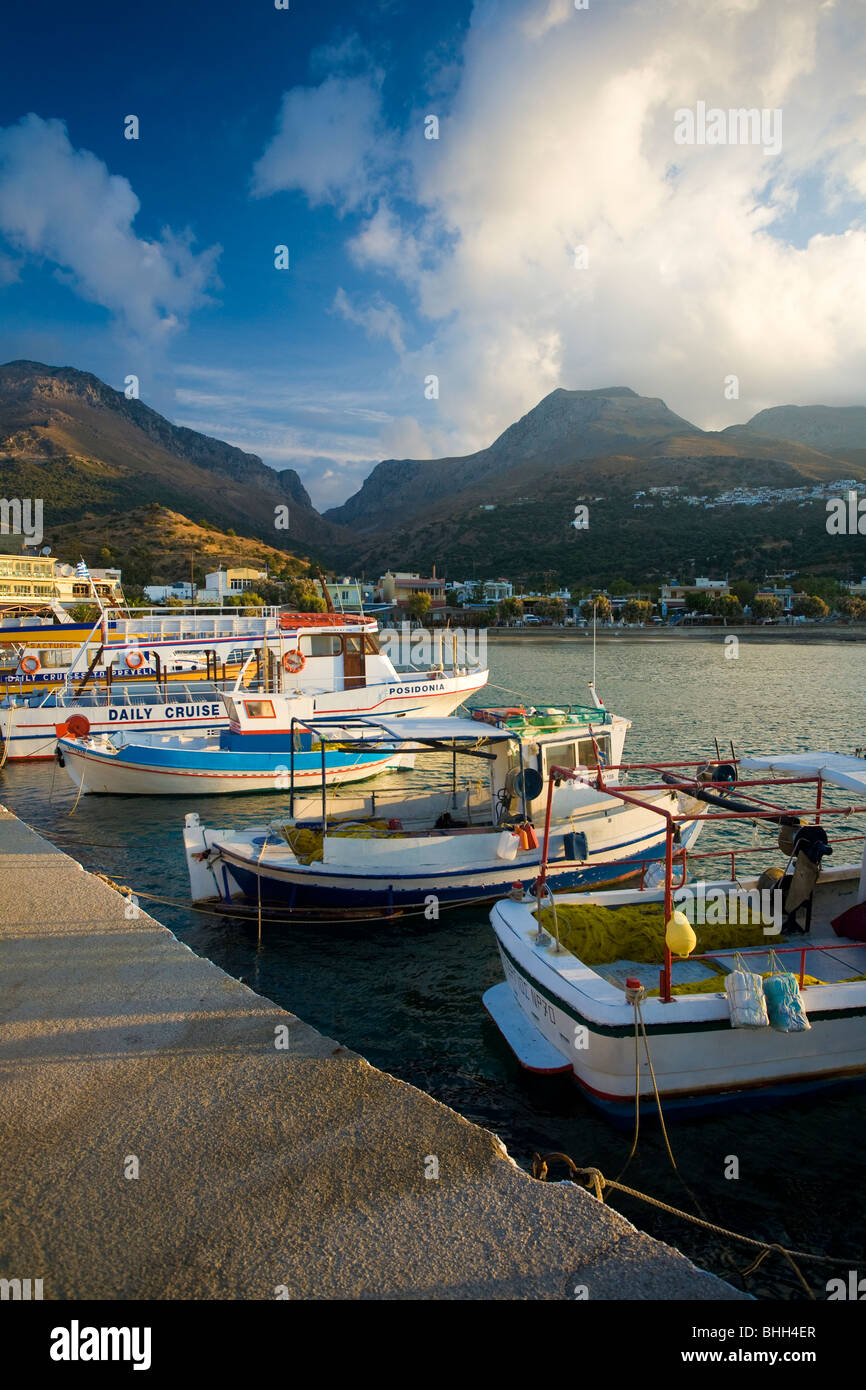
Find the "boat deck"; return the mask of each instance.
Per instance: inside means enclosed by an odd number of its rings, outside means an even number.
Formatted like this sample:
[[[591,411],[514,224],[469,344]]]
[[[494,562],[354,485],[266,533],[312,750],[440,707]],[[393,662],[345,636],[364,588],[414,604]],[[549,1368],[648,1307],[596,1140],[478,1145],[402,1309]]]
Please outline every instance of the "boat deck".
[[[752,946],[742,948],[740,953],[750,971],[763,974],[779,969],[789,970],[798,976],[802,973],[826,984],[838,983],[866,973],[866,945],[838,936],[831,925],[832,920],[854,904],[857,898],[859,866],[840,866],[827,872],[826,878],[820,880],[814,901],[810,932],[768,937],[766,950]],[[567,949],[561,956],[547,948],[543,956],[563,979],[571,982],[584,981],[588,968],[615,987],[625,991],[627,979],[638,979],[649,989],[656,989],[661,964],[621,958],[609,963],[588,965]],[[716,955],[708,953],[700,958],[673,959],[671,978],[673,987],[732,972],[738,968],[737,956],[720,952]],[[566,895],[557,898],[557,906],[578,902],[599,902],[599,895]],[[737,950],[736,925],[731,925],[731,945],[724,952]]]

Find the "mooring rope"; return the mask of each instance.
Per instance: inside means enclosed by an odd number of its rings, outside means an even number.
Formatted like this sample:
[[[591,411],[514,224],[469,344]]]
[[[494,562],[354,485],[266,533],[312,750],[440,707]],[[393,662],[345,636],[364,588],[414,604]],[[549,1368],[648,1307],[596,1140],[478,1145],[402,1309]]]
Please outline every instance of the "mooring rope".
[[[207,915],[245,917],[252,918],[256,910],[255,906],[231,903],[227,912],[223,904],[203,908],[186,900],[179,900],[132,889],[119,884],[106,874],[93,870],[93,874],[123,894],[134,893],[136,897],[161,904]],[[373,917],[370,912],[361,917],[328,919],[334,926],[360,924],[370,924],[376,921],[389,921],[398,917],[402,919],[426,916],[426,906],[418,905],[417,909],[395,909],[390,916]],[[317,923],[323,919],[313,917],[307,918],[299,915],[294,917],[266,917],[269,925],[297,925],[304,922]],[[470,907],[489,902],[489,897],[485,896],[451,904],[447,903],[438,905],[440,912]]]
[[[605,1190],[616,1190],[720,1236],[743,1243],[761,1252],[756,1260],[745,1270],[739,1272],[745,1276],[753,1272],[770,1252],[780,1253],[787,1259],[810,1298],[814,1300],[815,1296],[795,1263],[796,1259],[838,1266],[850,1267],[851,1260],[790,1249],[779,1244],[743,1235],[675,1207],[668,1203],[613,1180],[606,1179],[598,1168],[577,1166],[567,1153],[553,1153],[542,1156],[535,1152],[533,1159],[533,1176],[542,1181],[546,1180],[550,1161],[561,1161],[570,1167],[573,1176],[579,1176],[587,1180],[585,1185],[592,1188],[596,1197],[603,1203]]]
[[[13,727],[15,706],[10,706],[6,734],[3,741],[4,745],[3,750],[2,757],[0,757],[0,769],[4,766],[10,749],[12,732]]]
[[[643,1037],[644,1047],[665,1147],[672,1167],[683,1187],[694,1203],[697,1210],[703,1214],[700,1202],[681,1174],[674,1156],[665,1123],[660,1095],[655,1075],[641,1006],[646,994],[644,986],[626,988],[627,997],[634,1007],[635,1013],[635,1122],[632,1146],[625,1163],[617,1176],[617,1182],[622,1178],[637,1151],[640,1123],[640,1079],[639,1056],[639,1030]]]

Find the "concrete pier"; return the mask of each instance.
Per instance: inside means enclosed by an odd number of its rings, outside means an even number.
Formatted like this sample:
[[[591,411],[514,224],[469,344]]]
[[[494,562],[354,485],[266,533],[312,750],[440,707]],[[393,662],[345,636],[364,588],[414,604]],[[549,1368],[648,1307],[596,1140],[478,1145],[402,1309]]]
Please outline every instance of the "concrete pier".
[[[0,1151],[3,1155],[0,1278],[42,1279],[45,1299],[570,1299],[624,1299],[739,1299],[743,1296],[570,1183],[537,1183],[513,1163],[496,1137],[410,1086],[388,1076],[190,951],[145,912],[129,917],[126,899],[0,807]]]

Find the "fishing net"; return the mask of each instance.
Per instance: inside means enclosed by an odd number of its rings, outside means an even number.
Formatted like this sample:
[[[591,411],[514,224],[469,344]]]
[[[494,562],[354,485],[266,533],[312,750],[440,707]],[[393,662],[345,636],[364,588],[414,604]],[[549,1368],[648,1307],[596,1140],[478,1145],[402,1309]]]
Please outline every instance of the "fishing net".
[[[662,904],[639,904],[609,908],[588,904],[563,904],[556,907],[560,943],[587,965],[607,964],[623,959],[661,965],[664,959],[665,918]],[[718,925],[698,924],[694,928],[697,939],[695,953],[700,955],[734,947],[743,948],[764,944],[766,939],[757,913],[754,921],[739,925],[727,924]],[[552,935],[554,930],[553,909],[545,906],[541,912],[541,924]]]

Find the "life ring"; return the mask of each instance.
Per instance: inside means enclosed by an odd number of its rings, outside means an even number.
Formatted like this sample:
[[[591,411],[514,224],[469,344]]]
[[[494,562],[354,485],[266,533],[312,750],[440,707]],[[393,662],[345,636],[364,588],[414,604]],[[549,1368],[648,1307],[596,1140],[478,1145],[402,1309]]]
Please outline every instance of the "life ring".
[[[125,657],[126,666],[131,670],[135,671],[140,669],[145,663],[145,658],[144,653],[139,650],[134,649],[126,652]]]
[[[286,652],[282,660],[282,665],[285,672],[292,674],[296,674],[300,672],[304,669],[306,663],[306,659],[300,649],[293,649]]]
[[[22,658],[20,664],[21,670],[27,674],[36,674],[41,668],[41,663],[38,657],[34,655],[30,655]]]

